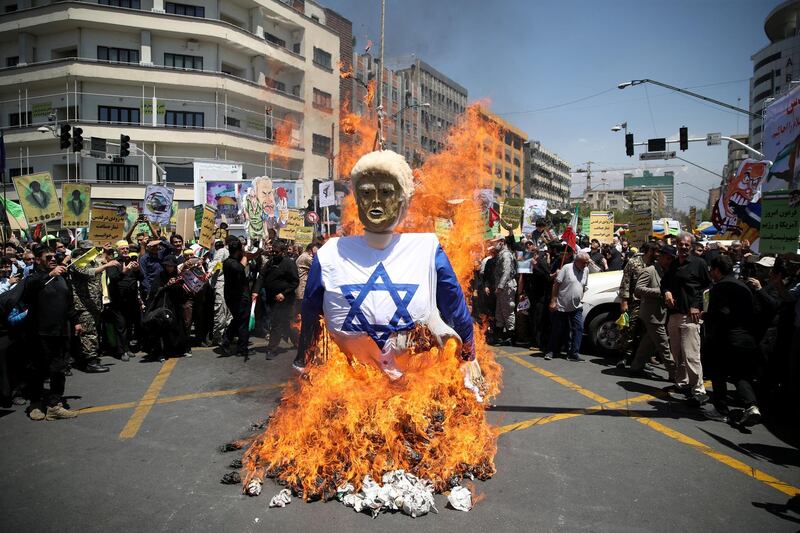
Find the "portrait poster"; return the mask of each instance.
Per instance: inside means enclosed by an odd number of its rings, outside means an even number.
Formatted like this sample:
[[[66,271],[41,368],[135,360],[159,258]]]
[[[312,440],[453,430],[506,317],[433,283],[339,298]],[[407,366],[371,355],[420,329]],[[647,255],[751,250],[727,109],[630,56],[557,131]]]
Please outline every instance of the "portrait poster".
[[[171,213],[174,194],[174,189],[159,185],[152,184],[147,186],[145,193],[143,204],[143,213],[150,222],[165,226],[169,225],[171,217]]]
[[[90,221],[91,184],[67,183],[62,184],[62,202],[63,206],[62,223],[62,227],[67,228],[72,228],[89,227]]]
[[[759,192],[762,188],[762,180],[767,174],[769,167],[767,161],[759,161],[752,159],[745,159],[740,165],[737,172],[729,181],[712,210],[711,223],[728,238],[738,238],[752,228],[757,232],[760,223],[759,216],[753,216],[754,211],[759,210],[752,204],[758,204]]]
[[[546,218],[547,214],[547,201],[529,198],[525,198],[524,201],[523,224],[522,231],[527,234],[536,230],[535,224],[537,220]]]
[[[602,244],[609,244],[613,242],[614,226],[614,215],[612,212],[598,211],[592,211],[590,214],[590,222],[589,233],[590,239],[596,239]]]
[[[216,211],[212,206],[204,205],[203,207],[198,244],[204,248],[211,250],[213,245],[216,226],[215,228]]]
[[[476,189],[473,194],[473,199],[478,206],[483,216],[488,217],[488,211],[493,206],[495,197],[494,196],[494,189]]]
[[[58,196],[51,176],[49,172],[14,177],[13,182],[29,227],[38,224],[61,218],[62,214]]]
[[[227,223],[241,223],[239,196],[239,191],[242,184],[231,182],[219,181],[219,182],[206,182],[206,194],[203,203],[216,209],[216,222],[219,223],[224,215]]]
[[[110,204],[102,204],[98,203],[91,206],[91,218],[89,226],[89,234],[88,239],[94,242],[96,245],[101,246],[107,243],[114,243],[119,240],[124,236],[124,230],[127,217],[125,206]]]

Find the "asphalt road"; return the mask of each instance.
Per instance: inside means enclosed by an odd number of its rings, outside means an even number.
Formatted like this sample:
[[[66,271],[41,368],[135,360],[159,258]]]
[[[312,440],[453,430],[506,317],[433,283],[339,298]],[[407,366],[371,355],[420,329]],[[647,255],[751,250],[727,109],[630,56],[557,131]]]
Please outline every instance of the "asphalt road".
[[[0,410],[0,477],[3,487],[0,503],[0,531],[18,532],[59,531],[304,531],[488,531],[798,531],[800,520],[796,496],[791,510],[785,505],[800,488],[800,452],[761,424],[747,431],[701,418],[692,410],[663,396],[664,382],[619,376],[608,361],[590,356],[585,364],[545,360],[527,350],[511,348],[497,352],[505,369],[503,392],[488,416],[501,428],[494,479],[475,484],[485,497],[469,514],[448,509],[445,496],[436,496],[439,513],[413,519],[402,514],[382,515],[375,520],[337,503],[305,503],[295,498],[286,509],[268,509],[268,501],[280,488],[268,479],[260,498],[242,496],[238,487],[219,484],[237,453],[219,453],[218,446],[248,432],[250,424],[264,419],[280,399],[280,384],[293,377],[288,351],[270,362],[257,355],[246,363],[240,358],[221,358],[210,350],[195,349],[195,357],[170,363],[115,362],[109,374],[89,375],[78,372],[66,382],[72,408],[86,409],[77,419],[52,422],[28,421],[23,409]]]

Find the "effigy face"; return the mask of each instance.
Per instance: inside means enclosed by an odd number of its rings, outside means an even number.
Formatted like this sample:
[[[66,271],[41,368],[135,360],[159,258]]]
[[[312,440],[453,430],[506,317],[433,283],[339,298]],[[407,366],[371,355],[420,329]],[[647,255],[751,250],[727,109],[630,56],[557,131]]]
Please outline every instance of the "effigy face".
[[[393,231],[400,221],[407,207],[402,190],[397,179],[387,174],[373,173],[364,176],[360,179],[354,192],[358,209],[359,219],[367,231],[375,233],[385,233]]]

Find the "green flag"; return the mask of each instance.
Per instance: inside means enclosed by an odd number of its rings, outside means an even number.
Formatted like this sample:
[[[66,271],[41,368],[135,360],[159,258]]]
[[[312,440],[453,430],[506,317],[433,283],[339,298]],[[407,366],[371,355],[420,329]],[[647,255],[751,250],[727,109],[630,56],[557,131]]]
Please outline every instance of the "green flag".
[[[0,196],[0,204],[4,205],[7,213],[15,218],[24,220],[24,214],[21,205],[15,202],[10,200],[4,199]]]

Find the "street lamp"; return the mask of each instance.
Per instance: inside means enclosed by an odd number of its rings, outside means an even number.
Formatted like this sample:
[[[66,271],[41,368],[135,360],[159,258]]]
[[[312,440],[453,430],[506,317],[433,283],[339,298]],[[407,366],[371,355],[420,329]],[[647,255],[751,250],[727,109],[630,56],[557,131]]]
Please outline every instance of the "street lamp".
[[[624,129],[626,135],[627,133],[627,129],[628,127],[627,122],[623,122],[612,127],[611,130],[613,132],[619,132],[619,131]]]
[[[748,115],[755,118],[761,118],[758,114],[705,96],[658,81],[650,79],[640,79],[618,83],[618,89],[622,90],[628,87],[648,83],[663,87],[696,98]]]

